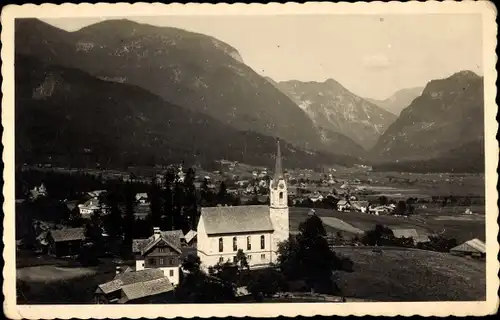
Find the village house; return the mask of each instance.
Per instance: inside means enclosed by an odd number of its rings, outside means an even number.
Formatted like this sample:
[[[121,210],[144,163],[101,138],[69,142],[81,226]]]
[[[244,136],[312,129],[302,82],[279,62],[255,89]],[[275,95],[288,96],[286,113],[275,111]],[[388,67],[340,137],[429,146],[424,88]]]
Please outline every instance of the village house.
[[[391,229],[393,233],[394,237],[399,239],[402,238],[412,238],[413,240],[415,246],[419,243],[428,242],[430,238],[426,235],[422,235],[418,233],[416,229],[400,229],[394,228],[396,229]]]
[[[289,213],[287,197],[287,188],[282,169],[280,149],[278,141],[275,171],[270,186],[270,206],[264,205],[256,205],[229,207],[220,207],[202,208],[197,228],[197,250],[202,264],[202,268],[206,269],[219,263],[236,262],[236,255],[239,249],[245,253],[250,267],[255,268],[266,266],[277,261],[277,255],[278,243],[287,240],[289,236]]]
[[[136,202],[140,204],[147,204],[149,203],[148,198],[148,194],[146,193],[137,193],[135,197]]]
[[[354,210],[364,213],[366,213],[368,209],[369,203],[368,201],[350,201],[351,207]]]
[[[180,263],[181,264],[180,258],[182,251],[182,240],[184,236],[181,230],[163,231],[156,227],[153,230],[153,235],[147,239],[134,239],[132,245],[132,250],[135,255],[136,265],[136,271],[147,269],[161,269],[172,284],[172,285],[177,286],[179,282]]]
[[[340,211],[350,211],[351,207],[351,205],[349,201],[347,200],[339,200],[337,203],[337,210]]]
[[[486,244],[482,241],[476,238],[475,239],[469,240],[451,249],[450,248],[450,253],[457,255],[474,257],[477,258],[485,258],[486,254]]]
[[[122,273],[117,273],[113,280],[102,284],[97,287],[94,296],[94,300],[96,304],[123,304],[132,303],[136,304],[143,303],[159,303],[169,301],[173,298],[174,287],[169,280],[160,269],[149,269],[137,271],[132,271],[129,269]]]
[[[317,202],[321,202],[323,199],[323,195],[322,195],[318,192],[314,192],[316,193],[310,194],[308,195],[309,201],[310,199],[313,203]]]
[[[85,238],[85,228],[65,228],[58,230],[52,230],[48,231],[46,237],[46,241],[48,245],[48,253],[55,256],[59,257],[76,255],[80,253],[81,247]]]
[[[78,209],[80,214],[83,219],[90,219],[92,215],[96,212],[99,212],[104,215],[108,213],[108,207],[102,203],[101,202],[98,197],[95,197],[88,200],[84,203],[78,205]]]
[[[104,190],[95,190],[93,191],[87,192],[87,195],[91,198],[96,198],[102,195],[103,195],[108,191]]]
[[[31,190],[30,189],[29,197],[30,199],[35,200],[41,197],[43,197],[47,196],[47,190],[44,184],[45,183],[41,183],[40,187],[36,186]]]

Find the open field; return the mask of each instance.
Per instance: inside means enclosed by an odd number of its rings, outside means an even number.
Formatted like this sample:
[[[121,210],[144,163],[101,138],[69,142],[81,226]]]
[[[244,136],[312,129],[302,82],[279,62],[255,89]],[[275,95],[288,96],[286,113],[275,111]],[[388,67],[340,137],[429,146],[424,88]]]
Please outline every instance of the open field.
[[[339,219],[356,228],[366,231],[374,228],[376,224],[382,224],[394,228],[410,228],[415,229],[420,233],[424,234],[443,233],[443,236],[456,239],[460,243],[475,238],[485,240],[485,221],[479,217],[475,216],[469,220],[448,218],[443,219],[441,216],[450,217],[457,217],[452,214],[448,214],[444,211],[437,215],[415,215],[408,218],[389,216],[377,216],[359,212],[340,212],[335,210],[323,209],[315,209],[317,215],[321,217],[333,217]],[[299,223],[307,219],[310,208],[303,208],[294,207],[290,209],[290,230],[294,231],[298,230]],[[339,230],[327,225],[327,232],[335,232]],[[471,217],[467,215],[462,217]]]
[[[391,249],[383,249],[382,253],[373,252],[370,247],[344,247],[335,249],[336,252],[351,258],[354,263],[354,273],[340,273],[340,286],[344,295],[353,298],[370,299],[378,301],[461,301],[482,300],[486,299],[486,271],[484,262],[451,255],[450,254],[419,250]]]
[[[111,258],[103,258],[98,266],[94,267],[84,267],[79,262],[72,259],[57,258],[46,255],[39,256],[25,252],[16,252],[16,275],[17,285],[23,294],[18,296],[18,303],[25,304],[52,304],[56,303],[61,304],[73,304],[92,303],[93,295],[97,285],[111,280],[114,276],[116,271],[115,266]]]

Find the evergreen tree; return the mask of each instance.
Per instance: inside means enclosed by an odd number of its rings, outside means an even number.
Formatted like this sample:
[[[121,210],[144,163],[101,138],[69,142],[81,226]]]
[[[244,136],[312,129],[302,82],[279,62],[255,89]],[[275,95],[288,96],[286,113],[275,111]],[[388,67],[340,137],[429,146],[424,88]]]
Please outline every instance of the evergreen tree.
[[[226,185],[224,181],[223,180],[220,184],[219,193],[218,191],[217,198],[217,202],[220,204],[225,204],[225,202],[227,195],[227,190]]]
[[[161,222],[162,210],[161,196],[160,195],[161,191],[159,187],[154,180],[153,180],[150,186],[150,191],[149,189],[148,197],[150,205],[150,215],[149,219],[151,223],[155,226],[159,226]]]
[[[307,220],[300,224],[299,229],[300,233],[279,244],[278,257],[278,265],[285,276],[290,280],[304,279],[312,290],[318,289],[325,292],[331,292],[335,290],[335,285],[332,279],[332,271],[347,268],[352,270],[352,262],[348,259],[338,257],[329,247],[325,229],[321,220],[318,216],[312,215]]]

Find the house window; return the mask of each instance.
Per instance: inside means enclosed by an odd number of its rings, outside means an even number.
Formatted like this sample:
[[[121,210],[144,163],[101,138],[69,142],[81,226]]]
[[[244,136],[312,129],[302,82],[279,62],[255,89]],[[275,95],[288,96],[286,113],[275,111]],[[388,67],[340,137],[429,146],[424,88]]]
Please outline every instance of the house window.
[[[149,259],[149,263],[147,264],[151,265],[155,265],[156,263],[156,262],[154,258],[150,258],[152,259]]]
[[[176,264],[174,263],[176,262],[174,258],[170,258],[169,261],[169,263],[171,266]]]
[[[224,262],[224,258],[222,257],[219,258],[219,263],[223,264],[222,263]]]
[[[165,252],[165,248],[164,247],[160,247],[159,250],[160,253],[164,253]]]
[[[265,254],[261,254],[261,260],[265,260],[266,259],[266,255]]]
[[[252,257],[251,255],[247,255],[247,261],[250,262]]]
[[[235,237],[233,237],[233,251],[237,251],[237,238]]]
[[[223,252],[223,238],[219,238],[219,252]]]
[[[261,249],[265,249],[265,239],[264,235],[261,235],[260,239]]]
[[[251,238],[249,235],[247,238],[247,250],[251,250]]]
[[[164,265],[164,259],[163,258],[159,258],[159,265],[162,266]]]
[[[174,271],[173,270],[169,270],[169,276],[172,277],[174,276]]]

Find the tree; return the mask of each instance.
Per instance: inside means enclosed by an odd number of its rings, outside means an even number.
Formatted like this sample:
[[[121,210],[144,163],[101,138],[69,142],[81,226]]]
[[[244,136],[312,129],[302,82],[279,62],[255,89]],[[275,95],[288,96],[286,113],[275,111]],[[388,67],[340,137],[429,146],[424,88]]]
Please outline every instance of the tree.
[[[322,291],[327,292],[334,291],[334,286],[331,280],[332,270],[341,270],[345,264],[334,252],[330,250],[326,235],[326,231],[320,218],[315,215],[311,215],[307,220],[300,224],[299,229],[300,233],[279,245],[278,254],[278,264],[281,270],[288,280],[294,280],[302,279],[306,281],[313,292],[317,288]]]
[[[406,202],[401,200],[399,201],[398,202],[394,212],[396,214],[401,214],[399,215],[405,214],[406,210]]]
[[[112,239],[116,240],[121,238],[123,234],[123,222],[122,213],[118,207],[118,203],[114,202],[109,204],[110,208],[109,215],[105,216],[103,220],[103,224],[105,229],[109,235]]]
[[[262,296],[267,297],[271,296],[278,292],[287,290],[288,288],[286,280],[282,273],[273,268],[268,268],[266,269],[252,274],[248,283],[247,286],[248,291],[254,296],[256,300],[261,300]]]
[[[380,205],[387,205],[388,203],[388,198],[385,196],[381,196],[380,195],[379,200]]]
[[[238,249],[236,256],[236,263],[239,267],[241,272],[244,268],[245,269],[249,270],[249,265],[248,263],[246,254],[244,253],[242,249]]]
[[[219,203],[223,204],[227,195],[227,190],[226,185],[223,180],[220,184],[219,193],[218,191],[217,197],[218,203]]]
[[[371,246],[379,246],[381,245],[392,244],[394,236],[392,230],[382,225],[377,224],[374,229],[366,231],[361,240],[363,244]]]

